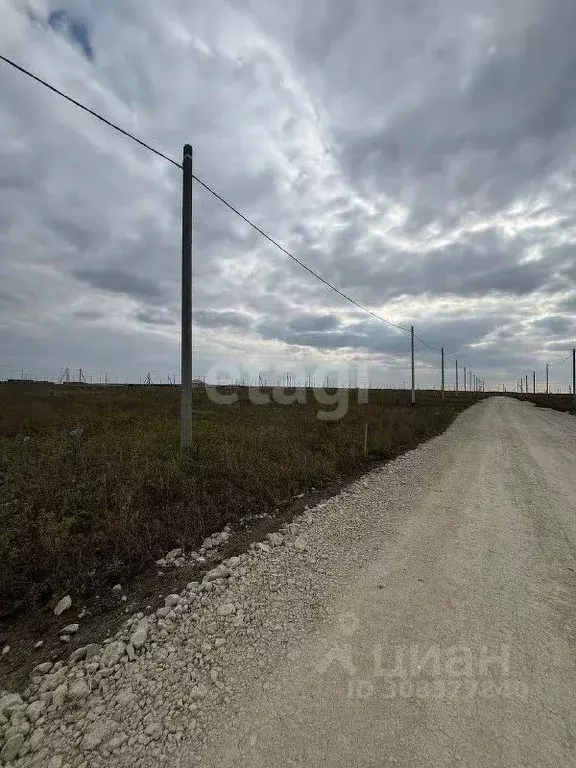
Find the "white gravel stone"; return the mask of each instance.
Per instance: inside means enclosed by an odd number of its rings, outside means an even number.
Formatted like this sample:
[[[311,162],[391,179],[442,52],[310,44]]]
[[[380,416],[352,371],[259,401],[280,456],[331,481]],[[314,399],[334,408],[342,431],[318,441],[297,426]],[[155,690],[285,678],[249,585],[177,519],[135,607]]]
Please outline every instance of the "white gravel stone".
[[[54,609],[55,616],[59,616],[67,610],[72,606],[72,602],[71,598],[68,594],[60,600]]]
[[[33,752],[37,750],[40,745],[44,743],[46,737],[45,730],[40,727],[33,731],[30,737],[29,744],[30,742],[30,747]]]
[[[90,688],[88,684],[85,680],[82,679],[74,681],[69,687],[68,690],[68,698],[74,701],[85,698],[90,692]]]
[[[20,709],[23,705],[23,701],[20,695],[16,693],[10,693],[0,697],[0,714],[8,716],[12,714],[15,710]]]
[[[150,627],[149,621],[145,618],[144,618],[139,621],[135,631],[133,633],[130,638],[130,642],[134,649],[139,650],[144,646],[148,638]]]
[[[3,762],[8,763],[16,759],[24,744],[24,737],[22,734],[18,734],[7,740],[4,746],[0,752],[0,758]]]
[[[202,581],[203,584],[228,577],[231,572],[229,568],[225,564],[220,564],[215,568],[206,573]]]
[[[176,606],[180,603],[181,599],[180,595],[175,594],[171,594],[165,597],[165,606],[169,608],[175,607]]]
[[[117,728],[117,724],[111,721],[104,720],[94,724],[84,736],[81,743],[81,748],[86,751],[90,751],[95,749],[100,746],[107,736],[112,736]]]
[[[39,700],[31,702],[27,707],[26,710],[26,715],[30,722],[34,723],[41,717],[45,710],[46,706],[45,702]]]
[[[68,690],[68,686],[65,684],[61,684],[53,691],[52,698],[52,704],[56,707],[61,707],[64,703]]]
[[[54,666],[52,662],[43,662],[35,667],[34,671],[36,674],[43,675],[47,674]]]
[[[100,663],[101,667],[113,667],[119,663],[125,651],[126,647],[125,643],[121,641],[115,641],[105,646],[102,654]]]
[[[75,663],[83,660],[87,661],[92,658],[100,651],[100,645],[93,643],[86,646],[80,647],[71,653],[69,659],[71,663]]]
[[[61,634],[64,635],[69,635],[76,634],[79,630],[79,624],[75,623],[76,624],[72,624],[68,625],[61,630]]]

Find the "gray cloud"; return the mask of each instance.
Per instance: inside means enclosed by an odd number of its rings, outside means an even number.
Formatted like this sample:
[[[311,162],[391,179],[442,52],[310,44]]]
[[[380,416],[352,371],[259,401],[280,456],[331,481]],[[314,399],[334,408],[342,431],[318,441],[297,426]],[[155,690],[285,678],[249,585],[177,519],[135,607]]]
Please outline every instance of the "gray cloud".
[[[106,316],[104,312],[95,310],[84,310],[80,309],[73,312],[74,316],[80,319],[91,321],[103,320]]]
[[[574,319],[560,316],[549,316],[535,321],[534,325],[541,329],[544,334],[557,335],[567,336],[569,333],[574,331],[575,323]]]
[[[305,314],[291,319],[289,326],[290,330],[298,332],[309,331],[322,332],[334,329],[338,326],[338,318],[332,315],[321,315]]]
[[[107,292],[125,295],[140,300],[144,300],[154,304],[162,303],[165,297],[159,286],[149,279],[112,268],[105,269],[78,268],[72,271],[73,276],[78,280],[84,282],[97,289]]]
[[[576,61],[572,39],[576,8],[570,0],[509,0],[426,2],[323,0],[279,5],[271,0],[168,1],[164,4],[78,0],[73,14],[85,23],[98,61],[91,64],[82,49],[30,20],[17,0],[8,0],[0,33],[1,49],[178,159],[184,142],[194,143],[196,173],[321,275],[382,315],[406,326],[414,322],[420,336],[497,377],[515,378],[514,366],[529,366],[572,345],[575,282],[576,210],[573,191],[576,106],[571,83]],[[104,367],[137,378],[155,365],[167,372],[178,366],[178,306],[180,295],[180,177],[177,169],[152,156],[3,66],[0,70],[0,211],[1,352],[16,368],[79,365]],[[408,338],[362,314],[297,266],[197,185],[194,198],[194,319],[200,369],[221,358],[257,366],[272,359],[375,359],[382,378],[408,367]],[[436,366],[434,353],[419,347],[420,359]],[[96,343],[90,320],[98,320]]]
[[[248,316],[242,313],[233,311],[218,311],[198,310],[194,312],[194,322],[199,326],[209,328],[240,328],[238,329],[248,328],[253,324]]]
[[[21,297],[15,296],[4,291],[0,291],[0,308],[8,309],[20,308],[25,306],[25,302]]]
[[[167,327],[176,325],[177,321],[176,317],[169,311],[154,311],[144,310],[135,313],[135,317],[138,322],[148,326],[165,326]]]

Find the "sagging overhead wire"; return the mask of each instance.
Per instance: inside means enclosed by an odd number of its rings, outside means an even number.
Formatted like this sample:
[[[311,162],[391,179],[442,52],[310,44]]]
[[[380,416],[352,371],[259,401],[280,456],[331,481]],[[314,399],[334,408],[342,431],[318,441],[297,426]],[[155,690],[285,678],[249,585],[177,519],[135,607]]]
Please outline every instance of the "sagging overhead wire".
[[[410,328],[403,326],[385,318],[373,311],[333,284],[298,258],[251,220],[237,208],[197,176],[193,175],[194,180],[259,234],[295,263],[324,285],[354,306],[377,320],[403,332],[410,333]],[[133,141],[143,148],[176,167],[182,170],[182,164],[154,147],[69,95],[6,56],[0,54],[0,60],[7,64],[78,108],[84,111],[114,130]],[[440,353],[440,349],[429,344],[418,336],[414,335],[416,339],[431,350]]]

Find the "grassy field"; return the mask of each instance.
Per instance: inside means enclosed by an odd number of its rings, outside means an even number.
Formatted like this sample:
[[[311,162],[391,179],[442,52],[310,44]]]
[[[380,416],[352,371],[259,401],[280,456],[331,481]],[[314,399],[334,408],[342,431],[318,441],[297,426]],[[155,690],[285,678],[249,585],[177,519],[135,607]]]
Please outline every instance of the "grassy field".
[[[573,397],[567,394],[554,394],[546,395],[545,393],[523,394],[522,395],[514,393],[510,395],[519,399],[534,403],[538,407],[550,408],[558,411],[571,413],[576,415],[576,408]]]
[[[5,621],[25,609],[40,606],[65,589],[89,596],[105,585],[149,569],[160,555],[175,547],[194,548],[205,536],[246,515],[273,511],[293,495],[346,478],[376,459],[389,459],[446,429],[455,416],[476,399],[472,394],[448,395],[442,403],[438,392],[419,392],[416,408],[409,405],[409,392],[371,391],[368,404],[358,404],[356,392],[340,391],[341,403],[349,399],[346,416],[333,422],[318,419],[318,411],[328,412],[333,407],[316,402],[316,391],[299,389],[299,399],[306,403],[254,405],[245,389],[239,389],[237,402],[231,405],[215,404],[202,389],[195,393],[194,445],[184,453],[179,450],[179,389],[168,387],[97,387],[6,382],[0,385],[0,615]],[[369,423],[369,459],[364,456],[364,424]]]

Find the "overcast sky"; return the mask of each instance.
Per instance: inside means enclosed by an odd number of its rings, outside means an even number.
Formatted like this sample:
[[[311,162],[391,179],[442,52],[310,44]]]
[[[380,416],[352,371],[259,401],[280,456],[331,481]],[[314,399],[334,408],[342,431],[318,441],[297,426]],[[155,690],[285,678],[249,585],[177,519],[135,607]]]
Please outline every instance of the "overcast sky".
[[[179,160],[186,141],[195,147],[195,173],[315,270],[379,314],[403,326],[415,325],[419,337],[455,356],[492,384],[514,384],[522,372],[560,361],[574,345],[576,206],[574,183],[576,164],[576,3],[572,0],[301,0],[281,4],[275,0],[53,0],[1,0],[0,51]],[[0,63],[0,375],[57,375],[64,367],[135,381],[149,372],[164,379],[179,369],[180,172],[6,66]],[[197,373],[211,376],[317,366],[344,370],[355,363],[376,383],[401,384],[409,375],[409,337],[355,309],[280,253],[198,186],[195,190],[194,294]],[[417,344],[418,383],[437,384],[438,355]],[[568,362],[551,370],[554,384],[569,384]]]

